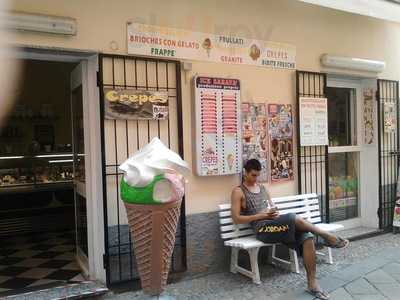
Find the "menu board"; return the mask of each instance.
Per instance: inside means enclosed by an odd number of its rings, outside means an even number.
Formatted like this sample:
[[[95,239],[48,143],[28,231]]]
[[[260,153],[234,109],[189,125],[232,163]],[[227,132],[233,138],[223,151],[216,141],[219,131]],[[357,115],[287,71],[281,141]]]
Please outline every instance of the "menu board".
[[[327,98],[320,98],[300,97],[299,101],[300,129],[300,146],[313,146],[328,145],[328,121]]]
[[[239,122],[240,118],[240,81],[236,79],[219,78],[198,76],[194,78],[195,84],[196,131],[196,160],[197,174],[200,176],[225,175],[240,173],[242,167],[241,154],[241,145],[240,141],[241,137]]]
[[[242,103],[241,107],[242,123],[242,144],[243,142],[242,156],[243,164],[250,159],[257,159],[260,163],[262,168],[258,180],[260,182],[268,182],[268,163],[267,156],[268,150],[267,127],[267,122],[266,107],[265,103]]]
[[[289,104],[268,104],[268,123],[269,139],[270,143],[269,147],[270,151],[270,166],[271,170],[270,174],[272,183],[290,180],[294,180],[293,163],[293,127],[292,106]]]

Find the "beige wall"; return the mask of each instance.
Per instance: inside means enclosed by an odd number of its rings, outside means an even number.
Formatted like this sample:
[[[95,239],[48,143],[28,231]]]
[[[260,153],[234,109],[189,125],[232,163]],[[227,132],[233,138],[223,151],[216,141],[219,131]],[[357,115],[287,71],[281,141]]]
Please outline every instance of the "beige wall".
[[[223,33],[252,38],[290,43],[297,47],[297,69],[320,71],[319,57],[323,53],[352,56],[383,60],[387,61],[387,70],[379,77],[400,80],[400,60],[398,56],[400,48],[400,24],[392,23],[305,4],[294,0],[252,0],[248,1],[230,0],[214,1],[210,0],[198,1],[173,0],[169,1],[141,1],[123,0],[112,2],[105,0],[78,0],[62,1],[40,0],[17,0],[12,3],[15,10],[75,17],[78,23],[78,35],[74,37],[62,37],[29,33],[17,33],[12,41],[18,44],[83,49],[112,53],[126,54],[126,21],[132,21],[220,34]],[[191,77],[196,74],[236,77],[242,81],[242,101],[295,103],[295,84],[294,71],[273,70],[264,68],[211,63],[193,62],[193,71],[187,74],[182,73],[182,92],[184,107],[184,143],[185,157],[188,162],[193,163],[193,136],[190,129],[193,124],[191,109],[193,105],[191,94]],[[232,187],[238,183],[238,176],[229,176],[214,178],[200,178],[194,175],[189,181],[187,196],[187,213],[196,213],[216,210],[217,204],[228,199]],[[296,193],[296,181],[272,186],[271,190],[274,196]]]

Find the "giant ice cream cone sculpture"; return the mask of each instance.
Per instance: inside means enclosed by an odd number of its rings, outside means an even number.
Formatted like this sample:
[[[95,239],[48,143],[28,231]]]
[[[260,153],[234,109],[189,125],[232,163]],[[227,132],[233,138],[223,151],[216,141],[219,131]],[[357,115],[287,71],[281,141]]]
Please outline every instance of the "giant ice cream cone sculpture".
[[[121,197],[125,204],[129,224],[134,245],[134,250],[143,291],[150,295],[157,295],[162,292],[166,284],[172,255],[174,247],[177,224],[180,214],[181,201],[184,194],[184,185],[183,176],[188,170],[187,163],[176,154],[163,145],[159,139],[155,138],[147,145],[122,164],[119,168],[125,173],[121,183]]]

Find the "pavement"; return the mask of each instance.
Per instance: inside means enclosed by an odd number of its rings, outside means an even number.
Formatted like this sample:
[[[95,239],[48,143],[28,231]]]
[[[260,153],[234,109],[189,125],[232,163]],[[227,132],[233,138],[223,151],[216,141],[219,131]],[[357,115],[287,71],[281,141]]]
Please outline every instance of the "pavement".
[[[374,300],[386,299],[400,300],[400,234],[388,233],[370,238],[352,242],[346,250],[333,250],[334,261],[333,265],[326,264],[323,260],[318,259],[317,274],[321,286],[331,294],[331,300],[347,300],[351,299]],[[311,300],[315,298],[306,292],[306,278],[303,265],[300,274],[296,274],[275,266],[264,265],[260,267],[262,285],[255,285],[246,277],[239,274],[232,274],[228,272],[207,275],[178,282],[167,286],[163,294],[159,297],[148,297],[140,291],[128,292],[119,294],[111,292],[104,296],[96,298],[103,300],[116,299],[116,300],[173,299],[214,299],[245,300],[250,299],[287,300]]]

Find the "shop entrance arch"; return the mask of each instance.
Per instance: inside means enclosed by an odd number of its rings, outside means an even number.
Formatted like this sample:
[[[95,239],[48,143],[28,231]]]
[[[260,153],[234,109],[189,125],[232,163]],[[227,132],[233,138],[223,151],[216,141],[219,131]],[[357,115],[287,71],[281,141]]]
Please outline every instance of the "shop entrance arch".
[[[119,196],[119,184],[123,174],[118,168],[121,163],[146,144],[150,142],[152,138],[157,137],[168,147],[183,157],[182,111],[180,62],[169,60],[161,60],[149,58],[104,54],[100,54],[98,83],[100,92],[100,120],[102,147],[102,163],[104,214],[105,246],[104,264],[108,286],[134,280],[139,281],[139,276],[136,266],[135,258],[124,206]],[[121,89],[145,91],[163,91],[168,93],[169,106],[169,117],[165,120],[145,120],[105,119],[104,89]],[[175,246],[171,264],[171,272],[180,272],[186,270],[185,203],[183,199],[181,210],[181,218],[178,226]]]

